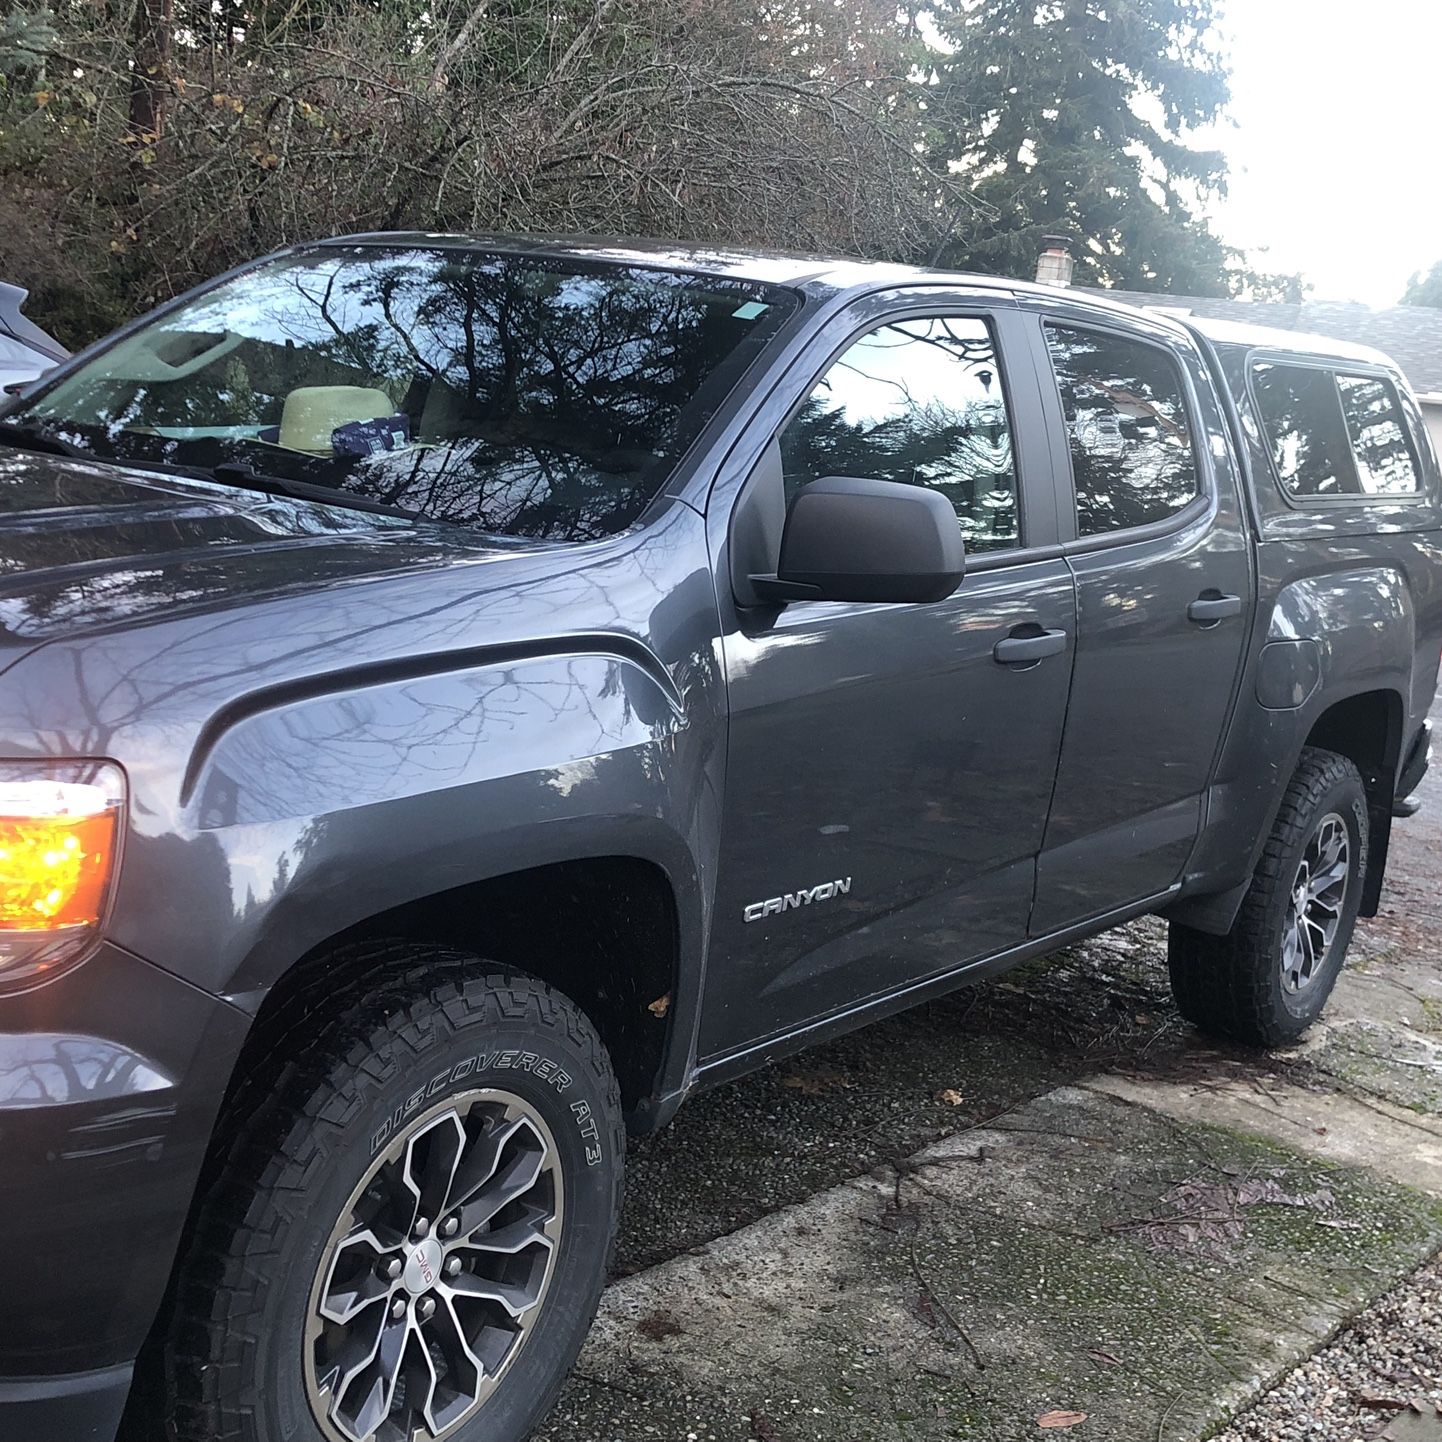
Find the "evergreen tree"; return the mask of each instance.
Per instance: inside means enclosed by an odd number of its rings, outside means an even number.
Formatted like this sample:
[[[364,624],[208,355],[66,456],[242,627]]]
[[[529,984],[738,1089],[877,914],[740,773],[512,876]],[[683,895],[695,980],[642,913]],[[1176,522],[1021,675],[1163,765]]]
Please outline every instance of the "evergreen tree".
[[[938,56],[930,89],[934,150],[970,178],[982,213],[959,217],[938,253],[944,263],[1022,278],[1032,275],[1044,233],[1074,236],[1078,283],[1193,294],[1228,294],[1248,278],[1229,266],[1234,256],[1199,217],[1199,205],[1224,189],[1226,166],[1221,153],[1192,148],[1186,135],[1219,117],[1229,97],[1227,73],[1213,41],[1214,0],[941,0],[935,22],[951,53]]]
[[[1442,261],[1437,261],[1426,274],[1419,272],[1412,276],[1402,297],[1400,303],[1406,305],[1442,308]]]

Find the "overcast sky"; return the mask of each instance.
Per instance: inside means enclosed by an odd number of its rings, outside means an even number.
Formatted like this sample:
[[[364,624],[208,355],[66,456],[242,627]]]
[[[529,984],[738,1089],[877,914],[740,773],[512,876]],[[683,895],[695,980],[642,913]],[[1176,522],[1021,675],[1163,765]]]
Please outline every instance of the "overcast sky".
[[[1311,298],[1394,304],[1412,273],[1442,258],[1442,0],[1226,0],[1223,32],[1233,71],[1231,124],[1197,139],[1226,150],[1233,170],[1229,196],[1212,211],[1216,231],[1228,242],[1254,253],[1260,269],[1303,272],[1315,287]]]

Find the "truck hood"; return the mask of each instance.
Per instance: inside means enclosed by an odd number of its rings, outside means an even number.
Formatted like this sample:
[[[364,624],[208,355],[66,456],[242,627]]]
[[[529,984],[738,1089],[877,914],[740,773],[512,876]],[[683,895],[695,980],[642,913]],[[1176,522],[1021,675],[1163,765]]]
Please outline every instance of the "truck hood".
[[[0,446],[0,668],[40,642],[197,611],[222,609],[277,595],[308,591],[507,552],[551,549],[542,543],[513,541],[441,525],[407,520],[98,462],[64,459]]]

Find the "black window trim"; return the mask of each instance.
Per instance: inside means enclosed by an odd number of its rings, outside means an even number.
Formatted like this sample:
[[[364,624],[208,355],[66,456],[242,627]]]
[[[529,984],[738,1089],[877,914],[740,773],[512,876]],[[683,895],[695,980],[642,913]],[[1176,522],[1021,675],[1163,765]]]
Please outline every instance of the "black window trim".
[[[1066,462],[1064,499],[1070,500],[1073,537],[1061,545],[1064,554],[1081,554],[1163,538],[1189,529],[1203,519],[1210,520],[1217,508],[1217,486],[1209,449],[1198,444],[1198,438],[1205,434],[1192,378],[1175,345],[1167,338],[1142,333],[1107,316],[1078,315],[1049,309],[1037,312],[1040,322],[1038,341],[1064,428],[1065,412],[1055,365],[1047,339],[1048,326],[1094,331],[1160,351],[1168,358],[1181,382],[1181,393],[1189,429],[1189,440],[1197,476],[1198,492],[1182,509],[1160,520],[1088,536],[1079,534],[1075,476],[1070,437],[1063,434]]]
[[[1055,559],[1064,551],[1060,544],[1027,545],[1030,522],[1020,454],[1018,415],[1013,382],[998,319],[1002,313],[1016,314],[1015,303],[1008,295],[998,303],[979,298],[949,300],[933,291],[909,300],[900,294],[893,306],[857,323],[811,372],[811,376],[770,437],[775,443],[804,407],[816,385],[835,363],[858,340],[895,321],[928,317],[978,319],[986,325],[992,338],[1012,440],[1020,543],[1015,547],[983,552],[966,551],[967,573]],[[876,298],[870,295],[855,298],[862,302]]]
[[[1425,506],[1430,504],[1425,474],[1395,376],[1385,367],[1370,363],[1302,354],[1256,346],[1245,353],[1245,383],[1248,403],[1258,427],[1274,488],[1289,508],[1296,511],[1342,509]],[[1380,380],[1388,386],[1393,397],[1417,484],[1413,492],[1370,493],[1362,492],[1325,496],[1304,496],[1289,492],[1277,467],[1272,440],[1254,386],[1256,365],[1271,364],[1325,371],[1332,376],[1342,426],[1360,478],[1360,463],[1335,381],[1341,375]]]

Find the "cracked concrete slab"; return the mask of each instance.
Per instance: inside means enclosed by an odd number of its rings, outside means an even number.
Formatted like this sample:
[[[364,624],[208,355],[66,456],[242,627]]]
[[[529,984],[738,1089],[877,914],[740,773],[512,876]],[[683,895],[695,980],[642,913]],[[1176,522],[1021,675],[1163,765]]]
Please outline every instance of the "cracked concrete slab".
[[[1264,1084],[1239,1078],[1201,1082],[1134,1079],[1118,1076],[1097,1077],[1091,1084],[1098,1091],[1163,1111],[1182,1121],[1241,1128],[1340,1163],[1366,1167],[1402,1183],[1442,1196],[1442,1118],[1430,1117],[1386,1101],[1312,1089],[1269,1077]]]
[[[1399,1272],[1442,1239],[1442,1203],[1336,1160],[1122,1097],[1107,1084],[1060,1088],[888,1167],[841,1185],[611,1287],[578,1373],[544,1435],[548,1442],[597,1442],[644,1437],[819,1442],[978,1437],[1002,1442],[1039,1435],[1037,1418],[1055,1410],[1087,1413],[1078,1436],[1180,1439],[1195,1436],[1323,1338],[1374,1289],[1377,1277]]]

